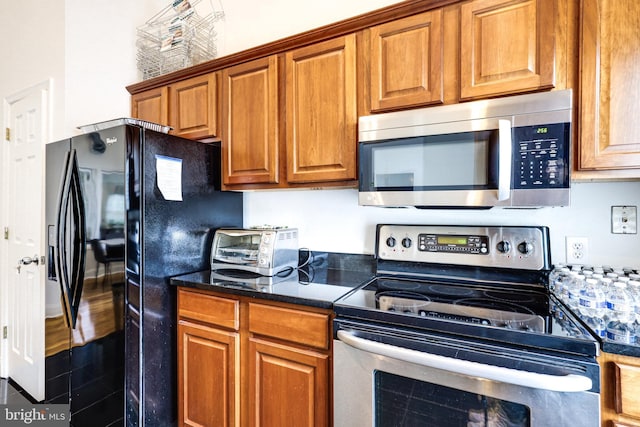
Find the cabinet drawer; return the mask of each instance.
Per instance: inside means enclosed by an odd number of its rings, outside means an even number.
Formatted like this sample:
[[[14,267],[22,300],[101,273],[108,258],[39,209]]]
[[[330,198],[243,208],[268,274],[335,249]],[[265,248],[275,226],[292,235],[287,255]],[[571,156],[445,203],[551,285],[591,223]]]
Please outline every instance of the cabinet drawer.
[[[329,349],[329,316],[325,314],[306,312],[280,307],[249,303],[249,328],[250,332],[264,336],[282,339],[288,341],[323,349]]]
[[[640,418],[640,366],[636,366],[619,363],[615,363],[616,387],[615,403],[617,412],[631,417]]]
[[[202,293],[179,289],[178,294],[178,317],[199,320],[211,324],[235,330],[239,330],[239,302],[234,300],[222,298]]]

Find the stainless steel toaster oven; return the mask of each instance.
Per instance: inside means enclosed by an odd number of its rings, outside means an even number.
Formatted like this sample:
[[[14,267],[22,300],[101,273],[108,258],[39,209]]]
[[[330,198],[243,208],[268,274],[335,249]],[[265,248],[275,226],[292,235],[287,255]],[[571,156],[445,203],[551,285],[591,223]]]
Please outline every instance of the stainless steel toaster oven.
[[[259,227],[261,228],[237,229],[217,229],[213,239],[211,254],[211,270],[239,270],[251,272],[266,276],[271,276],[288,272],[298,266],[298,230],[294,228]]]

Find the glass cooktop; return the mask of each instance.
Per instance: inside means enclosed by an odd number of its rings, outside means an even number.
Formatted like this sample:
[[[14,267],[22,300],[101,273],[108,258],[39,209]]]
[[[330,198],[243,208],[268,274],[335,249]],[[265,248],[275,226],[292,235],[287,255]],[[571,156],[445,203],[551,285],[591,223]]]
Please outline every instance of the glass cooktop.
[[[543,288],[520,286],[507,287],[503,284],[489,284],[455,283],[443,281],[404,279],[389,277],[378,277],[365,286],[348,294],[336,301],[334,308],[338,316],[353,318],[393,325],[475,336],[492,340],[525,343],[541,347],[556,346],[571,348],[584,344],[588,352],[595,352],[596,341],[582,324],[557,300]]]

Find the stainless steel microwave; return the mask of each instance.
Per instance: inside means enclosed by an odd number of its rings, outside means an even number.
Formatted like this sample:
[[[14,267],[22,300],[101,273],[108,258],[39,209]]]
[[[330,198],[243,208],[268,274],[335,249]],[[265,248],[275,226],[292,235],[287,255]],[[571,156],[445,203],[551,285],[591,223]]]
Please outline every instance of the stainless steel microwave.
[[[572,106],[572,90],[562,90],[493,99],[365,116],[359,118],[359,204],[369,206],[404,207],[458,207],[473,208],[567,206],[570,201],[570,161]]]

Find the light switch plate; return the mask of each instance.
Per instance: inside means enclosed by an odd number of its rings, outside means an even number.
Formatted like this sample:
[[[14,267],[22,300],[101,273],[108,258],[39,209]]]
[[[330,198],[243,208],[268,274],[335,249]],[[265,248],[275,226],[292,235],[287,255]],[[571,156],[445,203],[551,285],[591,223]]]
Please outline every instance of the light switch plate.
[[[612,233],[617,234],[637,234],[637,206],[612,206],[611,211],[611,217]]]

